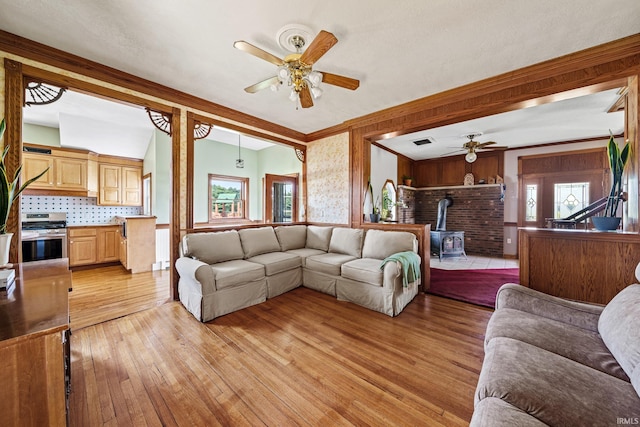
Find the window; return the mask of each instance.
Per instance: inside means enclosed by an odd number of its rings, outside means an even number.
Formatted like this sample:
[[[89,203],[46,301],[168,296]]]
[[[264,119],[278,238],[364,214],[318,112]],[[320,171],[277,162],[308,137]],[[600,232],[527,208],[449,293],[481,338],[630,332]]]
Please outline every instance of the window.
[[[249,179],[247,178],[209,174],[209,222],[213,222],[243,219],[248,221],[248,193]]]
[[[581,210],[589,205],[589,182],[579,182],[577,183],[560,183],[554,184],[554,219],[560,219],[565,218]]]
[[[143,215],[152,215],[151,196],[151,173],[149,173],[145,175],[144,174],[143,179],[142,195]]]
[[[538,184],[530,184],[526,186],[525,212],[525,221],[530,222],[537,222],[537,211],[538,205],[537,196],[537,192]]]

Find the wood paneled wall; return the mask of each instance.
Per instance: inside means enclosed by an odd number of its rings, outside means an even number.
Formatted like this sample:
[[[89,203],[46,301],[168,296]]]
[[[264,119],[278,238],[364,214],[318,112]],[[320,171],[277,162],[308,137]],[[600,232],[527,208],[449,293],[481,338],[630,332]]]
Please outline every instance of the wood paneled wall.
[[[640,239],[636,233],[624,233],[594,232],[578,230],[536,229],[521,229],[519,233],[520,277],[520,284],[545,293],[575,300],[603,304],[607,304],[616,294],[627,286],[636,282],[634,275],[635,268],[640,260]]]
[[[504,177],[504,153],[501,151],[490,151],[488,152],[478,153],[478,159],[473,163],[469,163],[465,161],[464,155],[418,161],[414,164],[415,176],[414,187],[430,187],[463,185],[464,177],[467,173],[473,173],[476,184],[480,180],[484,180],[487,184],[490,177],[495,179],[497,175]]]

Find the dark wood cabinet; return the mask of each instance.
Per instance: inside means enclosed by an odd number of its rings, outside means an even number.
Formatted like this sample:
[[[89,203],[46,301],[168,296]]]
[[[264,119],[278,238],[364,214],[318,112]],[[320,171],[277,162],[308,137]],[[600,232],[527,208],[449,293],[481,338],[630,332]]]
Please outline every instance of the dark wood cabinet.
[[[464,158],[464,155],[458,156],[451,156],[438,159],[429,159],[416,162],[414,168],[415,187],[429,187],[452,186],[463,185],[466,173],[473,173],[476,185],[481,180],[488,182],[489,178],[499,176],[503,177],[504,151],[490,151],[478,153],[478,159],[473,163],[467,163]]]
[[[0,425],[43,426],[67,426],[68,395],[70,375],[69,344],[68,338],[69,318],[68,293],[71,287],[71,276],[66,259],[33,262],[14,265],[16,272],[16,284],[13,290],[0,296],[0,359],[3,363],[0,372]]]

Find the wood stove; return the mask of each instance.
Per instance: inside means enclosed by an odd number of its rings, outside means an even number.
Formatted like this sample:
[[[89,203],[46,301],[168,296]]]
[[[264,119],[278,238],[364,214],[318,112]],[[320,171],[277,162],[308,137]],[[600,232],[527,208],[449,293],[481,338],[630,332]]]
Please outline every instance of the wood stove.
[[[464,231],[433,231],[430,233],[431,247],[431,253],[439,257],[440,261],[444,257],[459,257],[462,255],[466,256],[464,248]]]
[[[446,231],[446,218],[447,208],[453,205],[452,197],[448,196],[438,202],[438,212],[436,230],[430,232],[431,250],[431,254],[438,256],[440,261],[445,257],[458,257],[462,255],[466,256],[464,248],[464,231]]]

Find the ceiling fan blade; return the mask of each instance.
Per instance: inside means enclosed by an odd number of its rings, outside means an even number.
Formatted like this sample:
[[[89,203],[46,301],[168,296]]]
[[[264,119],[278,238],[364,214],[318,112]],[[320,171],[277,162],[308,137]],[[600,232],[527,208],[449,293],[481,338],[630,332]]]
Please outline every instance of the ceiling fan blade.
[[[502,151],[507,150],[510,148],[506,146],[494,146],[492,147],[482,148],[483,150],[492,151]]]
[[[309,87],[305,86],[306,87],[303,87],[300,93],[300,102],[302,107],[305,108],[309,108],[313,106],[313,102]]]
[[[330,49],[338,42],[337,38],[331,33],[324,30],[321,30],[319,34],[315,38],[303,53],[299,60],[305,64],[311,66]]]
[[[474,146],[477,148],[482,148],[488,145],[498,144],[494,141],[489,141],[487,142],[482,143],[478,143]]]
[[[237,41],[233,44],[235,48],[248,53],[266,61],[278,66],[282,65],[284,62],[283,60],[270,53],[263,50],[245,41]]]
[[[335,74],[319,71],[323,76],[322,82],[336,86],[342,87],[347,89],[354,90],[359,87],[359,80],[354,79],[347,77]]]
[[[459,149],[454,151],[446,153],[440,155],[440,157],[449,156],[447,155],[455,154],[461,151],[468,151],[464,149]]]
[[[280,80],[277,76],[274,76],[270,78],[255,84],[244,89],[246,92],[251,93],[255,93],[259,91],[269,87],[274,84],[279,84]]]

